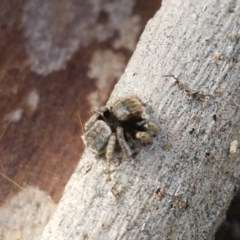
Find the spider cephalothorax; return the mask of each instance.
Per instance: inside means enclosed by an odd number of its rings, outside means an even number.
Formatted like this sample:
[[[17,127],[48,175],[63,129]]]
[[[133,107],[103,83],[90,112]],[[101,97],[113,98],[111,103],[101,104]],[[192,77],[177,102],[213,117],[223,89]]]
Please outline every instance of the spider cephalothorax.
[[[139,139],[143,142],[148,143],[152,143],[152,137],[156,135],[157,130],[156,125],[149,121],[146,112],[145,106],[140,99],[136,96],[127,96],[116,101],[112,106],[108,107],[101,107],[92,109],[94,113],[92,116],[86,123],[84,128],[85,132],[83,136],[83,140],[87,148],[95,154],[99,155],[105,152],[108,163],[112,160],[114,151],[116,144],[118,144],[123,154],[123,157],[127,159],[131,158],[132,154],[131,150],[128,144],[128,139]]]

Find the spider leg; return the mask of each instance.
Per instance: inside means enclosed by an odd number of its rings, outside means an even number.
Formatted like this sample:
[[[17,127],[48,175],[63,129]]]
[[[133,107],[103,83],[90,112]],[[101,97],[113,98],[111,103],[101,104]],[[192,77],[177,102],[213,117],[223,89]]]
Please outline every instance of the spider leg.
[[[102,117],[104,113],[107,109],[107,107],[93,107],[92,110],[93,114],[94,113],[90,118],[85,124],[84,126],[84,130],[85,132],[89,130],[99,118],[101,115]]]
[[[96,155],[100,155],[105,152],[106,148],[107,145],[112,134],[112,130],[111,129],[103,120],[99,120],[97,119],[88,131],[86,131],[82,137],[82,139],[85,145],[90,151]]]
[[[157,132],[157,127],[154,123],[150,122],[146,122],[144,125],[144,128],[148,131],[149,131],[154,135],[152,136],[156,136]]]
[[[109,109],[105,106],[101,106],[103,107],[93,107],[92,110],[93,113],[97,113],[99,116],[103,116],[104,112],[108,110]]]
[[[131,159],[132,153],[130,148],[128,144],[125,139],[123,129],[122,127],[117,127],[116,133],[117,135],[117,140],[119,144],[124,156],[127,160]]]
[[[92,115],[89,120],[85,123],[84,128],[84,130],[85,132],[89,130],[94,124],[98,119],[100,115],[97,113],[96,113]]]
[[[113,132],[109,139],[106,149],[106,158],[108,166],[107,173],[107,181],[111,181],[110,170],[110,165],[113,158],[113,153],[115,148],[116,142],[116,134],[114,133]]]
[[[136,138],[145,143],[152,143],[152,138],[147,132],[139,131],[141,132],[137,132],[135,136]]]
[[[152,143],[153,140],[152,139],[153,136],[156,136],[157,132],[157,127],[154,123],[150,122],[146,121],[148,122],[145,122],[143,126],[144,130],[142,131],[140,131],[136,132],[135,137],[141,141],[145,143]],[[149,131],[150,133],[146,132]]]

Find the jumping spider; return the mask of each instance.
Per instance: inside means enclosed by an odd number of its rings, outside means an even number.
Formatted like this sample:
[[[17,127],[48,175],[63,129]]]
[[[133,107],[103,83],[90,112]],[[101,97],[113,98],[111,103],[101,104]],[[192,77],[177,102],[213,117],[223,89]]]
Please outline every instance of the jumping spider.
[[[87,121],[84,127],[85,133],[82,138],[87,148],[96,155],[100,155],[105,153],[106,159],[109,165],[113,158],[114,151],[117,144],[119,146],[125,159],[131,159],[132,152],[128,144],[128,141],[133,138],[134,139],[138,139],[145,143],[152,143],[152,137],[156,135],[157,129],[156,125],[148,120],[148,116],[146,113],[145,105],[143,103],[137,96],[126,96],[128,97],[121,98],[114,103],[109,108],[105,106],[104,107],[94,108],[92,117]]]

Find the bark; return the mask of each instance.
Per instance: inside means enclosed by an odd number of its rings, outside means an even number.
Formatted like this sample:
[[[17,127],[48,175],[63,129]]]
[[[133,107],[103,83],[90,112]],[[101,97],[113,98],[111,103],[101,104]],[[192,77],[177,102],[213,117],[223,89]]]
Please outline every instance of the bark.
[[[116,162],[111,163],[112,181],[105,182],[105,172],[107,164],[103,159],[96,158],[87,151],[83,155],[65,190],[64,195],[55,213],[43,233],[42,240],[60,239],[122,239],[212,239],[217,228],[223,219],[227,208],[239,184],[240,160],[238,148],[230,152],[230,145],[233,140],[240,141],[240,66],[239,57],[240,47],[239,22],[240,2],[236,0],[228,1],[219,0],[209,1],[177,1],[164,1],[162,6],[153,19],[149,21],[136,49],[122,77],[114,89],[108,104],[110,104],[119,97],[131,94],[137,95],[147,104],[151,119],[158,125],[159,131],[151,146],[138,145],[138,153],[133,162],[123,160],[119,166]]]

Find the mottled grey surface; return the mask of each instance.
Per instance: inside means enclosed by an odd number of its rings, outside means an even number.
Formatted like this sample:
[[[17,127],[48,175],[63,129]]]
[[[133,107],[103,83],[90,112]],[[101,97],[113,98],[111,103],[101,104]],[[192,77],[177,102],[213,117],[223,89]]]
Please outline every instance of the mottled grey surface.
[[[108,104],[120,97],[130,94],[138,95],[147,105],[151,113],[151,117],[159,128],[159,133],[152,145],[148,146],[138,145],[139,151],[134,162],[123,161],[119,166],[115,163],[111,164],[113,181],[106,183],[104,173],[107,166],[103,159],[96,159],[86,151],[66,188],[65,193],[53,217],[43,233],[42,240],[62,239],[122,239],[211,239],[222,219],[239,181],[240,164],[239,149],[236,154],[229,154],[230,143],[234,140],[240,141],[240,68],[239,57],[240,1],[176,1],[164,1],[162,8],[148,24],[122,78],[116,86]],[[162,77],[173,73],[180,82],[172,77]]]
[[[130,22],[129,16],[131,15],[134,4],[134,0],[108,1],[110,0],[87,1],[83,0],[79,1],[75,0],[63,0],[59,2],[44,0],[40,1],[36,0],[26,0],[22,18],[26,41],[26,49],[29,55],[32,71],[37,72],[35,73],[46,75],[58,70],[63,69],[76,51],[81,47],[86,47],[94,40],[101,42],[114,36],[115,32],[121,29],[127,18]],[[101,13],[105,14],[106,18],[110,18],[109,24],[100,21],[98,18]]]

